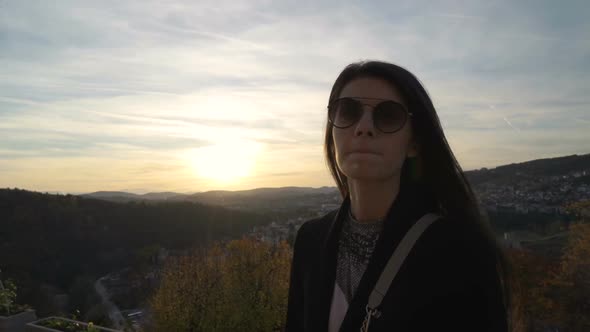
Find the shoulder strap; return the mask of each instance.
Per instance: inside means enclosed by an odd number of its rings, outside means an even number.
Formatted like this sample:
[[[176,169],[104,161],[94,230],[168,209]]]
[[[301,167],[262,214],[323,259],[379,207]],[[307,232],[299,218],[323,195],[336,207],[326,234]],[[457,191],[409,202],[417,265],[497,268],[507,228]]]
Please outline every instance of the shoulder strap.
[[[414,224],[406,234],[390,258],[386,266],[380,276],[374,288],[369,297],[368,304],[368,308],[374,309],[378,307],[389,288],[395,276],[399,270],[406,257],[409,253],[420,236],[432,223],[440,217],[439,215],[432,213],[427,213]]]

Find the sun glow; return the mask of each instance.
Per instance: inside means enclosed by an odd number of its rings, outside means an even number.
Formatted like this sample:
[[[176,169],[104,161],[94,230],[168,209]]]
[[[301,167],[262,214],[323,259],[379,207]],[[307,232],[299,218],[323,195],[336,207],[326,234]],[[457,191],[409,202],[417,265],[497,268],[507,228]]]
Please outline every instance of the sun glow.
[[[252,142],[239,141],[239,142],[226,143],[209,146],[193,150],[191,150],[189,158],[193,168],[197,176],[205,178],[222,185],[233,184],[237,183],[241,179],[251,175],[255,166],[257,157],[262,148],[260,144]]]

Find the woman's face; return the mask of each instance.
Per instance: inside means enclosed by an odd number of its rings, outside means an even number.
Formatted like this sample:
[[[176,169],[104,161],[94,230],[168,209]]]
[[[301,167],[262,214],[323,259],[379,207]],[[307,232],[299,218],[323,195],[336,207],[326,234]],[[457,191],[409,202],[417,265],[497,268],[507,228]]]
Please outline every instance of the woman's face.
[[[375,128],[372,119],[373,106],[381,101],[367,99],[362,102],[371,106],[363,106],[363,115],[357,123],[347,128],[341,128],[333,127],[332,136],[334,142],[337,165],[343,174],[349,179],[372,181],[388,180],[401,173],[401,169],[407,156],[414,156],[418,153],[416,147],[412,142],[411,118],[408,119],[402,129],[393,133],[384,133]],[[338,97],[357,97],[393,100],[407,107],[401,93],[396,87],[381,79],[373,78],[357,78],[346,84]],[[369,150],[368,154],[357,150]]]

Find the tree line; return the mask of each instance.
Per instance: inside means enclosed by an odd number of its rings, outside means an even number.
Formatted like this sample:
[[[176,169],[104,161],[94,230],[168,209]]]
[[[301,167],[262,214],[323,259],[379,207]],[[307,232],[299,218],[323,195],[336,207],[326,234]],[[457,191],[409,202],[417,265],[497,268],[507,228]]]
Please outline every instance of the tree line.
[[[53,313],[40,294],[49,286],[72,295],[91,292],[92,280],[112,271],[135,265],[144,258],[146,250],[155,246],[176,249],[206,247],[216,241],[240,237],[254,226],[268,224],[271,219],[265,215],[232,210],[190,202],[165,202],[151,203],[139,202],[117,203],[79,197],[72,195],[53,195],[17,189],[0,189],[0,268],[3,272],[3,278],[13,279],[19,288],[18,301],[32,305],[41,311],[40,315]],[[73,302],[85,302],[84,298]]]

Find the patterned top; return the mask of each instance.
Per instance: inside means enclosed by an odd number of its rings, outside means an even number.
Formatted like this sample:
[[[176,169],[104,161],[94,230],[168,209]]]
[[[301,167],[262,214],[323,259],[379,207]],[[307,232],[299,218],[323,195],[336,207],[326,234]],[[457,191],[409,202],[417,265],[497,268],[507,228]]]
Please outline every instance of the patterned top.
[[[336,281],[338,285],[344,293],[348,303],[350,303],[354,295],[374,250],[383,226],[383,220],[369,223],[361,223],[356,220],[349,210],[343,224],[339,240],[336,277]]]

